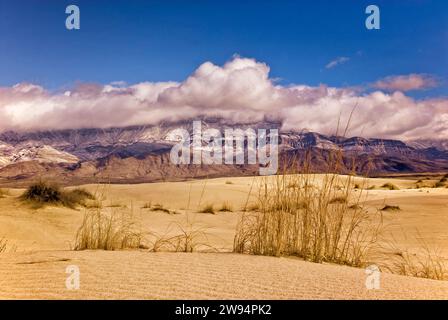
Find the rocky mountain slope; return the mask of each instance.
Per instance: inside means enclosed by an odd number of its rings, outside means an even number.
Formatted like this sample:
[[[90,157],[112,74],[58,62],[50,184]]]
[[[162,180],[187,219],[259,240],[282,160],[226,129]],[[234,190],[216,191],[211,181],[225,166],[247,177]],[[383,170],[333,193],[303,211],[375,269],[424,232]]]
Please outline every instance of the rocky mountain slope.
[[[183,128],[192,134],[192,122],[161,124],[157,126],[136,126],[124,128],[94,129],[84,129],[21,133],[9,131],[0,134],[0,184],[23,184],[39,177],[53,179],[65,184],[95,182],[129,183],[165,180],[176,180],[203,177],[246,175],[258,173],[258,165],[175,165],[170,162],[169,154],[174,142],[170,140],[169,133],[176,128]],[[303,157],[307,154],[311,157],[314,172],[329,170],[328,164],[332,154],[341,150],[346,171],[351,171],[353,164],[357,171],[371,175],[394,173],[439,172],[448,171],[448,141],[415,141],[407,142],[383,139],[370,139],[354,137],[328,136],[312,132],[289,131],[279,133],[280,165],[285,164],[292,159]],[[203,130],[207,128],[218,128],[221,132],[232,126],[219,120],[202,122]],[[240,126],[243,130],[249,128],[279,128],[280,124],[272,122],[263,122]]]

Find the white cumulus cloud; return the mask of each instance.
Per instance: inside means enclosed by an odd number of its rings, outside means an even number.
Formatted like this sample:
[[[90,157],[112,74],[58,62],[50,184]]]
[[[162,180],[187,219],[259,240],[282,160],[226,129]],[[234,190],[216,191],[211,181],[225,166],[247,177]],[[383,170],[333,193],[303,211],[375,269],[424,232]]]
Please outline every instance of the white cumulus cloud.
[[[199,66],[195,72],[182,82],[145,82],[129,85],[122,82],[105,85],[84,83],[64,92],[53,93],[35,84],[21,83],[11,87],[0,87],[0,131],[11,130],[21,131],[96,127],[100,128],[147,124],[151,125],[166,121],[192,120],[201,117],[221,117],[236,124],[260,121],[267,118],[281,121],[285,130],[310,130],[328,134],[334,133],[339,119],[341,123],[346,123],[354,107],[357,106],[350,122],[350,135],[406,139],[421,138],[439,138],[448,139],[448,98],[415,100],[401,91],[376,91],[369,93],[360,93],[354,89],[301,85],[281,86],[269,77],[270,66],[252,59],[235,57],[221,67],[208,61]]]

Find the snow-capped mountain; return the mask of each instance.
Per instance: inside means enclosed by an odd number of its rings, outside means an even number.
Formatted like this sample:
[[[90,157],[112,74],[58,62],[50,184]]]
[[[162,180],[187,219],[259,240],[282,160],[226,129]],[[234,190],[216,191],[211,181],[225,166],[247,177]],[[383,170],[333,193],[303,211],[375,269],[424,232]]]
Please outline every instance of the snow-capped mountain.
[[[137,126],[122,128],[94,129],[81,129],[19,133],[10,131],[0,134],[0,183],[30,179],[35,176],[45,174],[56,177],[68,183],[77,182],[92,182],[107,178],[111,181],[120,182],[139,182],[159,180],[172,180],[203,176],[218,176],[256,174],[256,168],[250,165],[230,166],[175,166],[170,163],[169,153],[174,143],[169,137],[171,130],[182,128],[192,134],[192,122],[178,122],[176,123],[165,123],[155,126]],[[370,173],[377,174],[396,172],[425,172],[448,171],[448,141],[414,141],[408,142],[386,139],[370,139],[359,137],[330,136],[312,132],[300,131],[279,132],[280,158],[308,150],[313,151],[313,160],[317,171],[325,169],[326,158],[325,153],[340,150],[347,157],[356,157],[360,171],[368,165],[371,166]],[[203,129],[215,128],[223,132],[227,128],[234,128],[231,124],[215,119],[201,122]],[[244,130],[248,128],[257,129],[281,128],[281,124],[267,121],[260,123],[249,123],[238,127]]]

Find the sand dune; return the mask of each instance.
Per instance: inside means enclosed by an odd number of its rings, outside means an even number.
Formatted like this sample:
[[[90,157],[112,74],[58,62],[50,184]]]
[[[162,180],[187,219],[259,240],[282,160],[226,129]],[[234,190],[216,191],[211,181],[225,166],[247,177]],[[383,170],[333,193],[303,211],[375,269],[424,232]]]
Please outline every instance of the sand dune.
[[[104,191],[106,210],[115,210],[121,206],[133,211],[141,223],[142,230],[160,233],[177,233],[175,226],[191,223],[206,230],[208,243],[220,253],[153,253],[146,251],[70,251],[76,232],[83,218],[83,211],[49,206],[35,211],[16,198],[23,190],[11,189],[10,194],[0,199],[0,237],[8,239],[9,249],[15,247],[15,252],[0,253],[0,298],[17,299],[29,298],[46,299],[73,298],[92,299],[111,298],[136,299],[362,299],[448,299],[448,282],[414,278],[382,273],[380,290],[367,290],[365,286],[365,270],[334,265],[325,265],[306,262],[293,258],[281,258],[241,255],[231,253],[235,228],[243,205],[253,200],[254,194],[248,197],[249,191],[254,188],[254,178],[246,177],[132,185],[108,185]],[[417,238],[422,236],[426,242],[440,249],[441,255],[448,259],[448,189],[412,188],[416,183],[411,179],[371,179],[365,184],[379,186],[392,180],[401,190],[370,190],[363,202],[370,212],[376,211],[385,204],[396,205],[402,209],[397,212],[384,212],[383,217],[390,234],[400,245],[411,250],[418,247]],[[78,265],[81,271],[81,290],[73,291],[65,289],[66,269],[67,265]],[[203,204],[212,203],[217,208],[225,202],[231,203],[234,212],[218,212],[214,214],[197,213]],[[161,204],[177,214],[168,214],[143,208],[148,201]],[[83,186],[92,191],[98,191],[98,185]]]
[[[86,251],[80,252],[57,251],[26,254],[8,254],[0,260],[0,298],[17,299],[190,299],[448,299],[448,282],[406,277],[387,274],[382,274],[380,290],[367,290],[365,286],[366,275],[363,270],[341,266],[315,264],[301,261],[297,259],[230,254],[198,253],[162,253],[130,252]],[[78,265],[80,270],[80,290],[67,290],[65,286],[66,275],[65,270],[68,265]]]

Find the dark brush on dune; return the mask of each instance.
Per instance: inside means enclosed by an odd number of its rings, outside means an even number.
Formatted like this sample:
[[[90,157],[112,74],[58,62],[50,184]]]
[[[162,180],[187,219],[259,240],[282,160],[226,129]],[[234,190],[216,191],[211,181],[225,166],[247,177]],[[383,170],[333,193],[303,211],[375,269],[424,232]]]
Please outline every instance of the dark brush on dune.
[[[42,181],[37,182],[37,183],[30,185],[24,193],[19,197],[23,201],[29,203],[36,208],[42,207],[46,205],[58,205],[70,208],[75,208],[79,205],[84,205],[86,199],[92,200],[95,198],[92,194],[84,189],[62,190],[59,186]]]

